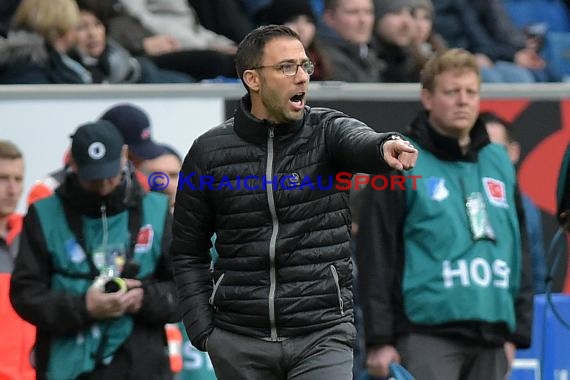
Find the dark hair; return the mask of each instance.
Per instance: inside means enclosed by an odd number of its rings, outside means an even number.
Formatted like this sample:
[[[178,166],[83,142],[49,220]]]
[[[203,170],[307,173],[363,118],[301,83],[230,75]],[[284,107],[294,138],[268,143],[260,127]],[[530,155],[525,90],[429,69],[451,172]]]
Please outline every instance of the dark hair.
[[[80,11],[85,11],[93,14],[107,29],[109,20],[113,17],[116,16],[120,7],[118,1],[114,0],[75,0],[78,5]]]
[[[338,7],[338,4],[339,0],[324,0],[324,9],[327,10],[333,10]]]
[[[160,145],[166,152],[166,154],[169,154],[174,156],[182,163],[183,160],[181,156],[176,149],[171,146],[167,144],[160,144]]]
[[[262,10],[261,15],[267,24],[277,24],[279,25],[294,21],[298,16],[307,16],[313,24],[317,25],[317,20],[314,12],[309,0],[273,0],[267,7]]]
[[[282,38],[288,38],[295,39],[300,41],[298,34],[288,27],[283,25],[269,25],[258,27],[245,36],[238,46],[235,61],[236,59],[236,69],[238,77],[241,79],[246,89],[249,89],[243,79],[243,74],[245,71],[262,64],[262,60],[264,52],[265,45],[273,39]]]
[[[504,126],[506,134],[507,140],[512,143],[513,139],[512,135],[513,129],[513,125],[506,120],[502,118],[495,113],[490,111],[480,113],[479,117],[485,124],[492,123],[496,123]]]

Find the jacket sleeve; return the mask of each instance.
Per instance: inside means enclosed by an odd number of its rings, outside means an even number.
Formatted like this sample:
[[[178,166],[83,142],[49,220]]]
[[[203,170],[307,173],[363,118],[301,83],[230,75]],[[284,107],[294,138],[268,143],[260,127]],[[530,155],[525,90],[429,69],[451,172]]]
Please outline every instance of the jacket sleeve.
[[[213,328],[213,310],[208,301],[213,288],[210,272],[211,255],[210,257],[211,240],[214,230],[214,216],[212,208],[205,190],[200,190],[198,178],[203,174],[202,166],[199,162],[202,158],[198,139],[190,150],[184,162],[180,176],[179,190],[177,191],[173,224],[173,238],[170,252],[173,260],[175,281],[178,289],[180,311],[189,337],[193,345],[200,350],[205,350],[204,343]]]
[[[85,329],[94,321],[88,314],[85,301],[85,295],[77,295],[65,292],[55,292],[50,289],[52,267],[51,260],[51,255],[47,248],[37,213],[33,204],[25,217],[19,250],[11,280],[10,293],[10,299],[15,310],[23,319],[36,326],[40,330],[48,331],[55,335],[73,334]]]
[[[386,163],[382,155],[381,146],[390,136],[398,133],[380,133],[376,132],[360,121],[340,113],[334,113],[325,119],[325,136],[327,149],[328,153],[333,159],[340,171],[370,173],[384,173],[392,169]]]
[[[173,276],[171,259],[168,251],[170,246],[171,240],[172,217],[170,216],[170,212],[167,211],[161,245],[161,255],[152,280],[144,285],[144,293],[143,304],[137,316],[137,318],[151,324],[163,324],[171,322],[175,322],[180,319],[177,311],[178,298]]]
[[[509,340],[514,343],[520,348],[528,348],[531,343],[533,316],[534,307],[533,303],[534,299],[534,288],[533,284],[531,260],[528,245],[528,241],[525,224],[524,210],[522,204],[520,193],[517,187],[515,195],[516,207],[519,220],[519,226],[521,237],[521,264],[522,270],[519,291],[515,299],[516,329]]]
[[[388,191],[377,191],[368,186],[366,190],[359,226],[356,249],[356,258],[358,273],[360,297],[364,320],[365,341],[367,347],[375,347],[394,343],[396,336],[398,323],[402,322],[403,314],[401,286],[404,259],[402,233],[402,226],[404,221],[406,204],[404,192],[400,190]]]

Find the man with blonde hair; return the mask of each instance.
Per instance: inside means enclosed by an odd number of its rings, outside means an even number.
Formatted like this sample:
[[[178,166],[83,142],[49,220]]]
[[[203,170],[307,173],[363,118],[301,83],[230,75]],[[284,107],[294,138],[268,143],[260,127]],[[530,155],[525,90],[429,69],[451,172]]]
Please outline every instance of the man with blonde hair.
[[[77,84],[93,83],[91,74],[77,62],[71,59],[66,53],[75,45],[75,28],[79,21],[79,11],[77,3],[73,0],[22,0],[15,12],[11,22],[10,29],[6,39],[0,39],[0,84],[50,84],[54,83]]]
[[[504,148],[490,142],[483,122],[479,119],[480,85],[481,80],[475,57],[465,50],[452,49],[431,59],[424,68],[421,79],[421,101],[424,108],[410,126],[406,137],[417,147],[422,158],[410,172],[421,177],[415,189],[370,192],[361,219],[357,248],[361,298],[364,313],[368,370],[372,375],[387,376],[390,362],[401,362],[417,380],[449,380],[504,379],[513,360],[515,347],[529,347],[531,338],[533,290],[528,255],[522,248],[522,216],[514,168]]]

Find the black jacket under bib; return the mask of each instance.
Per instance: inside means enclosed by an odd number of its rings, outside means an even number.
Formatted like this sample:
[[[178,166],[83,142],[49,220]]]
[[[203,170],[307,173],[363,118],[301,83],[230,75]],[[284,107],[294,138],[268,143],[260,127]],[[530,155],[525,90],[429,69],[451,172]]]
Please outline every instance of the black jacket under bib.
[[[204,349],[204,342],[214,326],[236,333],[276,341],[292,336],[305,334],[352,319],[352,267],[349,249],[351,219],[347,191],[335,188],[335,176],[340,172],[384,173],[390,170],[380,154],[381,145],[391,134],[378,134],[361,122],[335,110],[305,107],[303,120],[288,124],[274,124],[266,120],[258,120],[250,114],[250,100],[247,96],[242,99],[233,118],[203,134],[194,143],[184,161],[174,213],[172,253],[184,322],[192,342],[198,349]],[[209,270],[211,237],[215,233],[218,256],[213,272]]]

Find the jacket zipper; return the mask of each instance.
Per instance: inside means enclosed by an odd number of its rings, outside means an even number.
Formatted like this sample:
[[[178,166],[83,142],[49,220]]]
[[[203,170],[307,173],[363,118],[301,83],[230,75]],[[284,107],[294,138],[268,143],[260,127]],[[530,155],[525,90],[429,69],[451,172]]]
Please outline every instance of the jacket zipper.
[[[273,177],[274,141],[274,128],[270,126],[267,143],[268,157],[267,156],[266,176],[267,184],[266,188],[269,208],[272,219],[272,234],[270,239],[269,248],[270,267],[269,269],[270,277],[269,302],[269,319],[271,331],[270,341],[277,341],[278,339],[275,315],[275,303],[276,281],[275,255],[276,253],[276,243],[279,226],[275,205],[273,190],[272,175]]]
[[[212,293],[209,299],[210,306],[211,305],[213,305],[215,296],[223,278],[225,275],[225,273],[222,273],[216,282],[215,282]]]
[[[345,313],[344,311],[343,302],[341,294],[341,290],[340,286],[338,273],[335,266],[334,265],[330,265],[330,267],[335,284],[337,292],[338,302],[339,300],[339,302],[340,313],[343,317]]]

